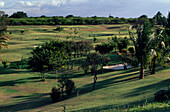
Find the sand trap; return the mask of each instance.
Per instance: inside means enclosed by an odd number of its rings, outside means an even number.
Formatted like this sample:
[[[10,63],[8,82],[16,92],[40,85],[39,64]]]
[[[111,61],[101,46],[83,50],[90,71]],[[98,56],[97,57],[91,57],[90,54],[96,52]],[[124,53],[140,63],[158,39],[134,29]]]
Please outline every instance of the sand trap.
[[[105,69],[118,70],[124,70],[124,64],[116,64],[118,65],[105,66],[102,68]],[[133,67],[130,65],[126,65],[127,66],[127,70],[128,69]]]

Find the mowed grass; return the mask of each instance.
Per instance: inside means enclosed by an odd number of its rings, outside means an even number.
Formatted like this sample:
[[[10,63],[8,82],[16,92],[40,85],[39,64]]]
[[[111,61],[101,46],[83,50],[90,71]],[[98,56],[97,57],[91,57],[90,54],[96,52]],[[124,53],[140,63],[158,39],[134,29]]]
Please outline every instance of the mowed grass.
[[[61,101],[57,103],[52,103],[50,96],[51,88],[58,85],[56,78],[60,76],[59,74],[49,73],[46,74],[46,82],[42,82],[38,74],[29,70],[23,69],[0,69],[0,111],[4,112],[29,111],[33,112],[36,111],[41,111],[56,112],[63,111],[63,104],[67,111],[113,111],[116,109],[123,108],[127,105],[131,106],[136,105],[141,105],[146,102],[152,103],[153,101],[154,93],[161,89],[167,89],[168,86],[170,86],[170,66],[163,69],[159,67],[155,75],[150,75],[146,73],[145,79],[141,80],[138,79],[139,73],[139,68],[135,68],[127,70],[119,71],[104,71],[104,73],[99,73],[95,91],[92,91],[93,80],[93,76],[89,73],[85,76],[82,70],[77,70],[77,67],[67,73],[67,76],[72,79],[75,83],[77,88],[75,94],[71,95],[70,97],[66,97]],[[7,60],[8,62],[21,61],[22,58],[27,58],[32,55],[29,53],[36,47],[49,40],[73,40],[77,41],[82,40],[89,40],[93,42],[93,37],[95,33],[98,42],[93,43],[93,46],[102,42],[107,42],[109,37],[115,36],[122,37],[128,36],[128,30],[129,25],[125,24],[123,25],[90,25],[62,26],[60,27],[64,27],[64,31],[58,32],[53,30],[58,26],[9,26],[8,29],[7,35],[10,39],[8,42],[9,46],[8,48],[4,48],[0,50],[0,61]],[[112,55],[107,55],[114,61],[109,64],[115,64],[120,63],[118,56]],[[78,34],[74,34],[75,28],[78,32]],[[169,109],[169,103],[165,106]],[[25,33],[20,33],[23,29]],[[70,39],[65,37],[70,36]],[[160,106],[160,109],[165,108]],[[12,34],[8,33],[12,32]]]
[[[45,42],[49,40],[58,40],[58,39],[62,41],[69,40],[79,41],[82,40],[88,40],[92,42],[93,42],[94,34],[97,39],[98,40],[94,43],[93,44],[95,45],[103,42],[107,42],[109,37],[110,38],[114,36],[121,37],[129,36],[128,35],[128,29],[129,25],[128,24],[124,24],[122,25],[74,25],[66,26],[62,25],[60,26],[64,28],[64,30],[60,32],[53,30],[58,26],[48,26],[44,25],[40,26],[14,26],[9,26],[8,29],[7,35],[10,39],[8,43],[9,43],[9,48],[5,48],[0,50],[0,60],[6,60],[10,62],[15,61],[20,61],[21,59],[21,57],[28,58],[30,55],[30,53],[34,47],[40,45]],[[78,33],[76,35],[74,32],[75,28]]]
[[[38,74],[33,72],[28,71],[24,69],[9,69],[1,71],[0,80],[0,111],[49,111],[54,112],[63,110],[63,105],[65,105],[67,111],[100,111],[107,110],[111,108],[125,108],[126,105],[132,106],[137,105],[141,105],[146,102],[148,103],[153,102],[154,98],[154,93],[161,89],[167,89],[170,84],[170,67],[157,69],[157,73],[154,75],[150,75],[146,73],[145,79],[141,80],[138,79],[139,72],[138,68],[120,71],[107,71],[98,74],[98,80],[96,86],[96,90],[92,91],[93,78],[90,74],[84,75],[82,71],[78,71],[75,69],[74,71],[70,72],[69,77],[75,82],[77,90],[80,94],[74,93],[76,94],[69,96],[71,97],[66,97],[61,101],[57,103],[51,103],[50,92],[52,87],[57,85],[57,81],[55,78],[55,74],[47,74],[47,78],[46,82],[42,82],[39,78]],[[165,108],[170,108],[170,104],[169,106]]]

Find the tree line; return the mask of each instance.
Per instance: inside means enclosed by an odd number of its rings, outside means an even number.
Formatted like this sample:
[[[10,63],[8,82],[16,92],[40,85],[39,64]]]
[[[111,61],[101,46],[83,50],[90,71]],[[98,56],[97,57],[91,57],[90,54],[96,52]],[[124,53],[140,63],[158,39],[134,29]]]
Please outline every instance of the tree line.
[[[147,21],[154,25],[156,24],[166,26],[168,25],[168,19],[164,16],[163,15],[159,10],[156,15],[152,18],[148,18],[148,16],[146,15],[141,15],[140,17],[136,18],[122,18],[110,16],[108,17],[99,17],[95,16],[89,17],[82,17],[70,15],[66,16],[67,17],[59,16],[47,17],[44,15],[43,15],[39,17],[28,17],[26,13],[22,12],[18,12],[14,13],[10,16],[8,17],[10,18],[9,25],[92,25],[109,24],[128,24],[126,23],[135,24],[142,24]],[[169,19],[169,14],[168,17]]]

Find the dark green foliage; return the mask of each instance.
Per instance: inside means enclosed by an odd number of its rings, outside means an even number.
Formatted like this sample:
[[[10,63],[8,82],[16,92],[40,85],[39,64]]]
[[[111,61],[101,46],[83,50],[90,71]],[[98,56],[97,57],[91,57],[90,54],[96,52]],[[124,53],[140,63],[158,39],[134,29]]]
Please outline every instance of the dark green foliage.
[[[168,14],[167,22],[167,26],[170,30],[170,11]]]
[[[58,80],[58,84],[59,82],[58,87],[59,87],[61,92],[61,96],[63,97],[64,91],[65,91],[67,95],[70,95],[75,88],[75,85],[73,81],[68,79],[67,77],[62,77],[62,78]]]
[[[22,12],[18,11],[20,12],[13,13],[10,17],[11,18],[24,18],[28,17],[27,14],[21,11]]]
[[[120,53],[122,50],[122,49],[126,49],[128,47],[129,43],[130,43],[128,38],[126,37],[124,38],[122,40],[122,38],[118,40],[118,48]]]
[[[5,16],[5,12],[1,11],[0,12],[0,49],[3,47],[7,47],[8,45],[6,41],[9,40],[6,36],[5,38],[5,33],[7,30],[7,26],[9,21],[7,17]]]
[[[140,77],[140,79],[144,78],[144,65],[146,64],[148,57],[147,59],[148,55],[148,52],[149,54],[151,44],[150,43],[150,36],[152,32],[151,31],[151,27],[149,23],[145,23],[144,25],[138,27],[137,30],[137,37],[135,37],[133,33],[130,30],[129,33],[130,39],[131,39],[135,47],[135,55],[138,62],[139,64],[140,62],[140,69],[141,67],[140,73],[139,79]]]
[[[110,40],[109,38],[109,42],[115,49],[116,52],[118,45],[118,41],[119,41],[116,35],[114,38],[113,36]]]
[[[167,24],[167,18],[166,20],[165,15],[164,17],[160,11],[156,12],[158,13],[152,18],[156,20],[155,21],[156,24],[166,26]]]
[[[91,42],[89,41],[83,41],[73,42],[72,40],[72,48],[71,48],[74,53],[74,59],[77,55],[77,57],[81,56],[82,58],[83,54],[86,55],[88,51],[89,53],[92,49],[93,51],[93,46]]]
[[[113,46],[109,43],[103,43],[100,45],[96,45],[95,50],[102,54],[105,54],[111,52],[113,50]]]
[[[11,17],[10,21],[10,25],[91,25],[108,24],[119,24],[128,23],[128,21],[132,21],[133,23],[134,19],[133,18],[129,19],[121,18],[115,18],[99,17],[94,18],[90,17],[80,17],[70,16],[63,18],[65,17],[54,16],[56,17],[35,17],[19,18],[13,18]]]
[[[57,26],[57,28],[53,30],[56,31],[60,32],[64,30],[64,28],[59,26]]]
[[[65,94],[70,95],[75,88],[75,85],[73,81],[71,80],[66,80],[65,83],[66,88],[65,86],[66,92],[67,93]]]
[[[62,67],[64,65],[65,65],[67,57],[66,56],[65,46],[65,42],[55,41],[49,41],[51,42],[47,42],[43,44],[43,45],[36,48],[31,52],[32,56],[32,57],[29,58],[29,62],[27,63],[31,66],[29,67],[35,71],[42,73],[42,75],[47,71],[51,70],[55,70]]]
[[[51,98],[54,103],[60,100],[61,98],[61,93],[59,88],[53,87],[51,91]]]
[[[93,42],[96,42],[97,38],[95,37],[93,37]]]
[[[148,16],[146,15],[142,15],[138,18],[146,18],[147,20]]]
[[[21,59],[21,61],[17,61],[13,62],[10,63],[10,68],[15,69],[27,69],[29,67],[28,62],[30,60],[26,59]]]
[[[21,34],[22,34],[26,31],[23,30],[21,30]]]
[[[97,71],[100,66],[102,71],[103,70],[103,66],[107,64],[110,60],[106,57],[105,56],[98,53],[91,53],[89,54],[88,54],[86,59],[85,60],[91,71],[92,75],[94,75],[94,81],[92,90],[96,89],[95,88],[95,85],[97,81]]]
[[[64,18],[71,18],[75,16],[72,15],[68,15]]]
[[[155,94],[154,101],[161,102],[167,101],[170,100],[170,90],[168,89],[164,89],[166,90],[161,90],[155,93],[154,96]]]
[[[7,61],[2,61],[3,67],[3,68],[7,68],[8,66],[8,61],[6,60]]]
[[[89,69],[89,63],[85,61],[87,60],[82,60],[80,64],[80,66],[84,71],[84,72],[86,75]]]
[[[129,47],[128,50],[130,53],[134,53],[135,49],[134,51],[134,47]]]

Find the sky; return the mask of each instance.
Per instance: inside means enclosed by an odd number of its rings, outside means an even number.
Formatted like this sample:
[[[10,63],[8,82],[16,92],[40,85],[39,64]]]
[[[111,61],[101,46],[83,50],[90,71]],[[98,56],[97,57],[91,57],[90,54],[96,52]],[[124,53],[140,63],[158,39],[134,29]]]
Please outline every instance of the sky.
[[[148,16],[148,17],[152,17],[159,11],[164,15],[167,17],[167,15],[170,10],[170,0],[0,0],[0,11],[4,11],[6,14],[10,15],[14,13],[15,12],[21,11],[25,12],[29,16],[39,16],[43,15],[50,16],[65,16],[70,15],[86,17],[96,16],[103,17],[101,16],[107,17],[110,15],[116,17],[123,17],[128,18],[133,17],[138,17],[144,14]]]

